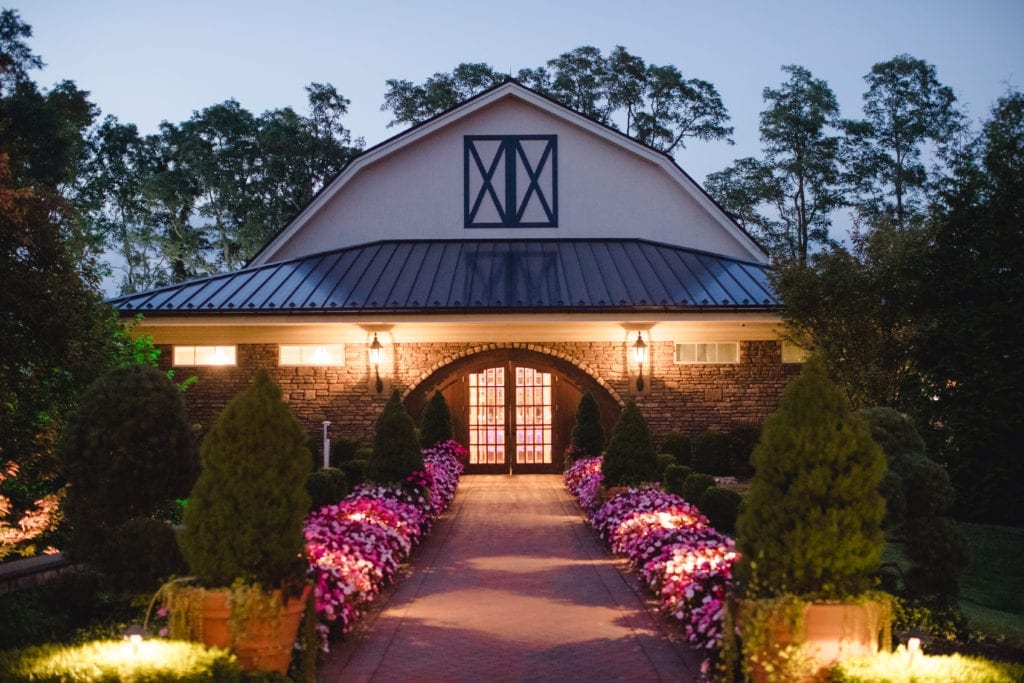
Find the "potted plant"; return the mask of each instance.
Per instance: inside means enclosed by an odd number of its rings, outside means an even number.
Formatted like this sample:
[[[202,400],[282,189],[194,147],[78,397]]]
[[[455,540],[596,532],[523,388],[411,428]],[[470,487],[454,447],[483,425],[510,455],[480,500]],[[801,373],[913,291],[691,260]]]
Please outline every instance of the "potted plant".
[[[265,370],[259,370],[252,385],[232,400],[226,407],[201,444],[201,473],[189,497],[179,542],[197,587],[173,589],[169,607],[174,612],[172,623],[186,625],[192,637],[214,646],[233,648],[243,668],[286,672],[310,586],[305,577],[303,522],[311,502],[304,486],[311,462],[306,433],[282,399],[281,392]]]
[[[870,592],[881,560],[885,504],[878,488],[886,468],[884,454],[872,439],[867,424],[852,411],[844,394],[827,376],[823,363],[814,357],[784,392],[778,411],[768,419],[752,458],[755,471],[751,490],[736,525],[741,556],[737,574],[742,593],[735,610],[746,674],[756,681],[795,680],[814,674],[844,655],[874,654],[888,623],[887,606]]]

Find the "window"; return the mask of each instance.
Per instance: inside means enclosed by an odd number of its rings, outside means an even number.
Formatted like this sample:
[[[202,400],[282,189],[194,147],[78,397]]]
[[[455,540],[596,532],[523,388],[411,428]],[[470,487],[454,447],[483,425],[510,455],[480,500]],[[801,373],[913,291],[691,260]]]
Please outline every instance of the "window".
[[[807,355],[807,351],[797,345],[786,342],[782,342],[782,363],[802,363],[806,361]]]
[[[233,344],[229,346],[173,346],[173,365],[178,366],[220,366],[236,364],[236,348]]]
[[[675,343],[675,363],[681,364],[739,363],[739,342],[725,342],[723,343]]]
[[[279,345],[279,365],[284,366],[337,366],[344,365],[344,345],[338,344],[324,344],[320,345]]]

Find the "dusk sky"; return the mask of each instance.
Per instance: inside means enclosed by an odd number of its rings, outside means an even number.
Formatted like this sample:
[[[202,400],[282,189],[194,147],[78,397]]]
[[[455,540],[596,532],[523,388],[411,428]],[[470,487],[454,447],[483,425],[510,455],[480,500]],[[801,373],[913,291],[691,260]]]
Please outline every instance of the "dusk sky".
[[[485,62],[502,71],[538,66],[563,52],[588,43],[607,53],[619,44],[649,63],[676,65],[684,75],[713,82],[732,116],[736,145],[694,142],[676,160],[699,181],[738,157],[759,154],[757,118],[763,106],[761,90],[783,81],[782,64],[802,64],[833,87],[846,117],[859,117],[865,75],[875,63],[905,52],[934,64],[940,80],[954,89],[971,120],[984,119],[995,99],[1011,87],[1024,88],[1024,0],[904,0],[736,2],[600,2],[528,0],[511,5],[455,0],[372,2],[178,0],[170,3],[129,0],[34,0],[13,5],[35,32],[29,44],[48,66],[34,77],[45,88],[62,79],[74,80],[104,112],[138,125],[143,133],[154,132],[162,119],[180,123],[194,111],[233,97],[255,114],[288,105],[305,112],[305,85],[313,81],[333,83],[352,103],[346,125],[371,146],[402,130],[388,127],[389,113],[380,111],[388,77],[420,82],[437,71],[449,71],[460,62]]]

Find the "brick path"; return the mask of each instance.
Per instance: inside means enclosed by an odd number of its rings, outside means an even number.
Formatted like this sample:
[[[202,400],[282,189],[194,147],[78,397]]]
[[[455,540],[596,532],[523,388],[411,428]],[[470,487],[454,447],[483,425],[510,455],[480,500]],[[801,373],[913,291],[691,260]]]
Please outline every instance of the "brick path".
[[[400,582],[380,609],[364,618],[361,627],[321,660],[319,681],[657,681],[693,681],[700,665],[696,656],[665,629],[650,600],[633,577],[600,545],[566,492],[559,475],[487,476],[464,476],[452,509],[443,516],[417,554],[410,574]]]

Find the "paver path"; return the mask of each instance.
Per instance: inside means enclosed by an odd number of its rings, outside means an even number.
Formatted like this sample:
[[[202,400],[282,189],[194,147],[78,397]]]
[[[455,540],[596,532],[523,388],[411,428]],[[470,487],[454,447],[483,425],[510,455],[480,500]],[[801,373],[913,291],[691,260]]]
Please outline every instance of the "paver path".
[[[623,573],[583,520],[558,475],[485,476],[464,476],[452,509],[441,518],[417,555],[412,573],[399,584],[382,609],[321,662],[320,681],[659,681],[694,681],[698,659],[685,645],[669,640],[659,618],[642,598],[635,580]]]

